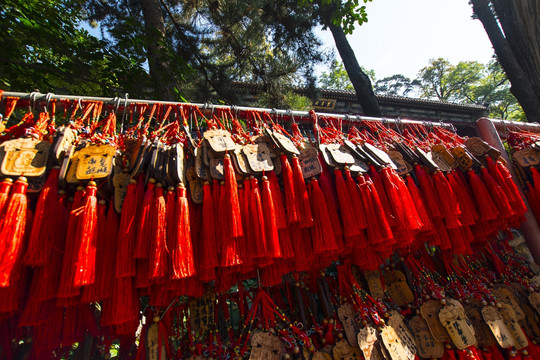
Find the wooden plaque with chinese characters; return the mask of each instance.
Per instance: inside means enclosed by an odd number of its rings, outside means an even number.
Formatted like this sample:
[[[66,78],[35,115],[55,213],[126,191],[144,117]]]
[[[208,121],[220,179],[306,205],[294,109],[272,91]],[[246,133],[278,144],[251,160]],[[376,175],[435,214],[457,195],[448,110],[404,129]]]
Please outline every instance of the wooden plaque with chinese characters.
[[[7,176],[19,176],[23,175],[27,177],[38,177],[45,174],[48,157],[51,145],[47,142],[42,141],[32,138],[21,138],[12,140],[6,141],[0,145],[0,149],[4,152],[2,162],[0,168],[2,175]]]
[[[85,180],[106,178],[111,174],[113,166],[113,160],[116,152],[115,148],[109,145],[90,145],[76,152],[73,156],[77,158],[78,160],[76,171],[76,178],[81,181]]]

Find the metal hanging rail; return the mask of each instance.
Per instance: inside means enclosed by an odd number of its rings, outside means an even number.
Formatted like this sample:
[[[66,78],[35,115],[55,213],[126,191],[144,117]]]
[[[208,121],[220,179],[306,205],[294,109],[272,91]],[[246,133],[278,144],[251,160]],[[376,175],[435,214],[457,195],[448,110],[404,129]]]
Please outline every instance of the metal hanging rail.
[[[292,116],[301,118],[310,116],[309,111],[303,111],[250,107],[230,105],[218,105],[206,103],[187,103],[155,100],[129,99],[127,95],[123,98],[116,97],[114,98],[83,96],[69,95],[59,95],[51,93],[46,94],[38,92],[27,93],[19,92],[4,91],[2,97],[16,97],[22,100],[29,100],[34,104],[46,102],[53,99],[58,100],[74,100],[99,101],[114,107],[122,108],[131,104],[152,104],[172,105],[197,106],[203,110],[228,109],[239,112],[246,111],[256,111],[265,112],[274,115]],[[316,113],[317,116],[339,119],[355,123],[359,123],[363,121],[373,121],[396,125],[425,125],[446,128],[444,129],[455,130],[454,125],[449,123],[424,121],[403,119],[383,118],[371,117],[356,115],[324,113]]]

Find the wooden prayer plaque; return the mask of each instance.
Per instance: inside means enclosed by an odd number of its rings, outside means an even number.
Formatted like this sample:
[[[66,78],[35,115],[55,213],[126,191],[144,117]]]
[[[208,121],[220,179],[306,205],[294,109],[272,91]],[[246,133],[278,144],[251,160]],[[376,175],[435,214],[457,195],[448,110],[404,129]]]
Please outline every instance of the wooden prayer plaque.
[[[280,148],[286,152],[291,155],[300,155],[300,152],[292,141],[286,136],[276,131],[271,132],[271,133],[273,137],[276,141]]]
[[[371,326],[368,325],[361,329],[358,334],[357,339],[360,348],[363,354],[365,360],[373,360],[378,356],[373,353],[378,353],[374,347],[374,346],[377,341],[377,330]]]
[[[407,327],[404,324],[402,315],[397,312],[396,310],[391,311],[388,326],[385,326],[380,334],[384,345],[393,360],[413,360],[417,352],[416,344],[414,338]]]
[[[308,179],[321,174],[322,170],[321,165],[319,161],[318,152],[314,147],[310,146],[306,146],[305,148],[300,151],[299,159],[304,179]]]
[[[525,319],[525,314],[520,307],[519,302],[515,296],[512,289],[503,284],[498,284],[493,287],[492,291],[493,293],[499,301],[509,305],[511,307],[512,311],[515,315],[515,321],[519,321]]]
[[[403,306],[414,301],[414,295],[406,281],[406,278],[402,271],[396,270],[392,270],[387,272],[383,275],[385,283],[387,286],[387,291],[392,300],[399,306]]]
[[[515,341],[511,333],[504,322],[502,315],[498,311],[496,307],[492,306],[487,306],[482,309],[482,315],[485,321],[488,325],[492,332],[492,333],[500,347],[507,348],[515,346]]]
[[[258,173],[272,171],[274,168],[269,148],[266,144],[261,142],[262,143],[254,144],[244,145],[242,151],[246,157],[249,167],[253,172]]]
[[[208,168],[204,163],[203,158],[203,151],[201,147],[197,147],[199,148],[195,148],[195,169],[197,177],[201,179],[209,181],[211,178],[210,172]]]
[[[481,139],[477,137],[471,137],[465,141],[464,144],[466,147],[473,155],[477,157],[481,157],[485,155],[490,149],[491,148],[486,142]]]
[[[113,185],[115,190],[114,197],[114,204],[116,212],[119,213],[121,212],[123,202],[127,192],[127,187],[130,181],[130,177],[128,173],[120,172],[122,173],[115,174],[113,178]]]
[[[213,179],[222,180],[224,179],[224,160],[221,158],[216,157],[212,157],[210,160],[210,167],[209,165],[210,174]]]
[[[45,174],[48,157],[51,146],[48,142],[42,141],[32,138],[21,138],[7,141],[0,145],[0,149],[4,152],[4,154],[0,168],[2,175],[7,176],[19,176],[23,175],[27,177],[38,177]]]
[[[515,343],[515,347],[519,350],[528,346],[528,341],[524,332],[521,326],[517,320],[517,316],[513,309],[511,305],[500,301],[501,307],[501,312],[506,325],[511,334],[514,339]]]
[[[70,147],[72,146],[77,136],[76,131],[70,128],[65,126],[60,126],[57,130],[55,138],[53,144],[53,153],[55,157],[58,161],[61,161]]]
[[[459,166],[459,165],[456,160],[444,145],[436,145],[432,146],[431,151],[434,154],[438,154],[438,158],[442,158],[446,164],[450,166],[451,168],[455,168]],[[435,156],[433,156],[433,160],[437,163],[436,159],[435,161]]]
[[[452,167],[447,163],[445,159],[440,153],[434,152],[428,152],[428,157],[430,157],[433,162],[438,166],[440,170],[444,172],[448,172],[452,170]]]
[[[188,181],[189,188],[189,192],[191,195],[193,202],[197,204],[202,204],[203,200],[203,191],[204,181],[198,177],[197,178],[195,167],[193,166],[187,169],[186,173],[186,177]]]
[[[446,329],[453,343],[458,349],[462,350],[470,346],[476,346],[477,342],[474,333],[474,329],[463,311],[459,306],[453,304],[449,304],[439,311],[439,318],[442,324]]]
[[[146,347],[147,355],[146,359],[151,360],[167,360],[166,356],[167,354],[165,342],[169,340],[161,338],[161,344],[159,344],[159,331],[158,322],[153,322],[149,327],[147,331],[146,338]]]
[[[369,291],[371,296],[375,299],[385,299],[385,295],[381,279],[381,273],[377,270],[370,271],[364,271],[363,274],[368,284]]]
[[[231,154],[231,156],[232,162],[235,168],[236,172],[244,176],[246,176],[250,174],[250,170],[248,166],[246,157],[242,151],[242,147],[241,145],[237,145],[236,149]]]
[[[327,165],[333,168],[337,167],[338,165],[333,159],[333,158],[330,154],[330,153],[327,149],[327,145],[325,144],[320,144],[319,147],[320,152]]]
[[[479,302],[474,301],[464,305],[465,312],[468,318],[471,322],[475,332],[475,336],[478,342],[478,346],[484,346],[489,347],[495,345],[496,341],[489,327],[483,318],[481,313],[482,307]]]
[[[396,167],[398,169],[396,170],[399,175],[403,176],[409,173],[413,170],[412,167],[409,163],[404,160],[403,156],[400,152],[396,151],[388,151],[388,155]]]
[[[353,156],[350,152],[344,145],[338,144],[329,144],[325,147],[332,157],[333,160],[338,164],[342,166],[350,165],[354,164],[355,160]]]
[[[350,344],[355,347],[358,347],[357,338],[358,329],[356,321],[355,322],[356,313],[351,303],[346,303],[341,306],[337,309],[338,316],[343,325],[346,337]]]
[[[416,315],[409,321],[409,325],[415,337],[417,347],[418,355],[422,358],[433,359],[437,359],[442,357],[444,353],[444,347],[443,343],[435,340],[426,321],[423,317]]]
[[[203,136],[210,146],[212,150],[216,152],[221,153],[228,151],[234,151],[236,145],[233,140],[231,135],[228,131],[224,130],[209,130],[204,132]]]
[[[250,360],[281,360],[285,352],[285,348],[283,344],[280,339],[276,336],[266,332],[255,332],[251,337],[251,349]]]
[[[452,149],[451,152],[454,157],[462,170],[465,171],[469,170],[473,165],[473,161],[471,157],[467,154],[466,150],[462,147],[459,146]]]
[[[540,156],[539,158],[538,153],[535,149],[529,148],[526,149],[518,150],[514,152],[512,156],[521,167],[526,167],[535,166],[539,164],[540,164]]]
[[[90,145],[76,152],[74,155],[79,160],[77,164],[76,174],[77,180],[82,180],[99,179],[107,177],[111,174],[113,166],[113,160],[117,150],[112,146],[105,144],[103,145]]]
[[[436,342],[444,342],[450,339],[450,338],[446,329],[442,324],[439,318],[439,313],[443,306],[439,301],[432,300],[426,302],[421,305],[420,312],[422,317],[426,322],[431,333]]]
[[[333,349],[333,360],[362,360],[362,354],[357,346],[352,346],[344,339],[337,342]]]

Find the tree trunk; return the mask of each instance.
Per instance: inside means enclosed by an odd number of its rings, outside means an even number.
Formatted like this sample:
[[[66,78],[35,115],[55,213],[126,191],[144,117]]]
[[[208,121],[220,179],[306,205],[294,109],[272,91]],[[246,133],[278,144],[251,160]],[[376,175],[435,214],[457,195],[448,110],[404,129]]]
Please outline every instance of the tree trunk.
[[[382,113],[377,99],[374,93],[371,82],[368,76],[364,73],[359,65],[353,50],[350,45],[342,28],[334,25],[330,23],[329,27],[332,33],[337,48],[346,70],[355,90],[359,102],[363,110],[364,115],[375,117],[382,117]]]
[[[540,46],[538,42],[540,35],[539,11],[536,0],[521,0],[517,1],[499,0],[472,0],[473,10],[476,15],[483,25],[499,60],[511,84],[511,91],[522,106],[529,122],[540,122]],[[491,4],[497,13],[492,12]]]
[[[174,94],[173,90],[174,86],[173,77],[170,67],[170,60],[167,54],[165,28],[164,19],[161,10],[160,0],[139,0],[142,10],[145,24],[146,46],[147,55],[149,66],[149,70],[153,85],[154,92],[159,99],[166,100],[174,100]]]

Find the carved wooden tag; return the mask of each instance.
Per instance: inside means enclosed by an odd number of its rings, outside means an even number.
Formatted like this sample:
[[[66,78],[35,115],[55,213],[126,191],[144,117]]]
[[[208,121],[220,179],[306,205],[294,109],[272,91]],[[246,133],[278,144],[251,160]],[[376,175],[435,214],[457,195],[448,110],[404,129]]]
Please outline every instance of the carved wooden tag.
[[[249,167],[253,172],[260,173],[264,171],[268,172],[274,169],[273,163],[270,154],[270,150],[265,143],[260,143],[256,144],[244,145],[242,150],[246,157]]]
[[[436,342],[443,342],[449,340],[450,338],[446,329],[441,323],[439,317],[439,313],[443,306],[439,301],[430,300],[422,304],[420,311],[422,317],[426,322],[431,333]]]
[[[377,270],[370,271],[364,271],[363,274],[368,284],[369,291],[371,296],[376,299],[384,299],[385,295],[381,279],[381,273]]]
[[[77,164],[76,177],[79,180],[99,179],[107,177],[111,174],[113,166],[113,161],[116,151],[114,147],[104,144],[106,145],[90,145],[76,152],[73,156],[79,160]]]
[[[405,275],[401,271],[397,270],[392,270],[387,272],[383,275],[385,283],[387,287],[387,291],[392,300],[399,306],[403,306],[413,301],[414,301],[414,296],[408,284],[407,284]]]
[[[204,132],[203,136],[210,146],[213,151],[220,153],[227,151],[234,151],[236,145],[233,140],[231,135],[228,131],[224,130],[211,130]]]
[[[299,159],[304,179],[311,178],[318,175],[322,173],[322,168],[319,160],[318,151],[314,147],[310,146],[306,146],[305,148],[300,151]]]
[[[362,354],[357,346],[351,346],[345,339],[338,341],[334,347],[332,352],[334,360],[362,360]]]
[[[248,166],[246,157],[242,151],[242,146],[238,144],[236,148],[233,153],[232,151],[231,158],[236,171],[240,174],[244,176],[250,175],[250,171]]]
[[[213,179],[222,180],[224,179],[224,160],[221,158],[216,157],[212,157],[210,160],[210,164],[209,168],[210,174]]]
[[[392,360],[413,360],[417,352],[416,344],[414,338],[404,323],[402,315],[394,310],[390,312],[390,316],[388,326],[383,327],[381,334],[382,341],[391,356]]]
[[[435,154],[437,154],[437,158],[442,158],[446,164],[452,168],[455,168],[459,166],[459,165],[456,160],[444,145],[436,145],[432,146],[431,151],[433,154],[433,160],[438,164],[436,160]]]
[[[32,138],[21,138],[7,141],[0,145],[1,150],[5,153],[0,168],[2,175],[7,176],[18,176],[23,175],[27,177],[37,177],[45,174],[48,157],[51,146],[48,142],[42,141]]]
[[[445,159],[440,153],[434,152],[428,152],[428,157],[430,157],[433,162],[438,166],[441,171],[446,172],[451,171],[452,167],[447,163]]]
[[[501,307],[501,312],[506,325],[511,334],[514,339],[515,343],[515,347],[519,350],[523,348],[528,346],[528,341],[517,319],[517,315],[514,311],[513,307],[509,304],[500,301]]]
[[[128,173],[120,172],[122,173],[115,174],[113,178],[113,185],[115,190],[114,199],[114,204],[116,212],[119,213],[121,212],[123,202],[127,192],[127,187],[130,181],[130,177]]]
[[[477,343],[474,333],[474,329],[461,307],[451,303],[439,311],[439,318],[442,324],[446,329],[454,345],[461,350],[471,346],[475,346]]]
[[[348,148],[343,145],[339,144],[329,144],[325,147],[332,157],[333,160],[338,164],[342,166],[350,165],[354,164],[355,160],[353,156],[350,152]]]
[[[463,171],[467,171],[468,170],[472,167],[473,163],[472,159],[467,153],[463,147],[458,146],[454,148],[450,151],[456,160],[459,166]]]
[[[334,161],[332,156],[331,156],[329,151],[327,149],[327,145],[325,144],[320,144],[319,147],[320,152],[327,165],[334,168],[338,166],[336,162]]]
[[[484,320],[482,316],[481,310],[482,308],[480,304],[475,302],[464,304],[465,313],[471,322],[475,332],[475,336],[477,340],[479,346],[484,346],[489,347],[495,345],[496,341],[490,329],[487,324]]]
[[[388,154],[392,162],[393,162],[397,169],[398,174],[403,176],[411,172],[412,171],[412,167],[409,163],[404,160],[403,156],[400,152],[396,151],[389,151]]]
[[[521,304],[522,309],[526,315],[525,319],[519,322],[524,327],[528,337],[538,342],[540,341],[540,327],[538,324],[538,316],[534,312],[531,307],[525,304]]]
[[[274,171],[276,175],[280,175],[282,170],[282,166],[281,164],[280,157],[275,157],[274,159],[273,157]]]
[[[59,162],[65,156],[66,152],[73,144],[75,140],[77,135],[76,131],[75,131],[68,127],[62,126],[57,129],[53,147],[53,153]]]
[[[530,294],[528,298],[531,305],[536,312],[540,315],[540,293],[535,293],[537,292]]]
[[[389,165],[393,168],[396,169],[390,158],[387,153],[380,149],[368,143],[363,143],[362,148],[367,152],[373,157],[374,157],[377,162],[382,165]]]
[[[369,171],[369,167],[366,163],[359,159],[360,158],[355,157],[355,161],[354,164],[350,165],[349,168],[352,173],[360,173],[364,174],[368,172]]]
[[[492,306],[487,306],[482,309],[482,315],[485,321],[488,325],[492,332],[492,333],[500,347],[507,348],[511,347],[515,345],[515,341],[511,333],[504,322],[502,315],[498,311],[496,307]]]
[[[203,150],[200,146],[199,148],[195,148],[195,169],[197,177],[201,179],[209,181],[211,178],[210,172],[208,168],[204,163],[203,156]]]
[[[328,353],[321,351],[317,351],[313,354],[312,359],[313,360],[332,360],[332,357]]]
[[[376,329],[368,325],[361,329],[360,330],[357,337],[357,341],[365,359],[370,360],[375,356],[372,357],[374,350],[374,346],[377,340],[377,333]]]
[[[441,358],[444,353],[444,347],[443,343],[435,340],[426,321],[423,317],[416,315],[409,321],[409,325],[415,337],[418,354],[421,358]]]
[[[527,148],[527,149],[518,150],[513,153],[513,157],[521,167],[526,167],[535,166],[539,164],[540,164],[540,158],[536,150],[531,148]]]
[[[519,321],[525,319],[525,314],[520,307],[519,302],[515,296],[512,290],[503,284],[498,284],[493,287],[492,291],[493,293],[499,301],[509,305],[510,306],[515,317],[514,321]]]
[[[174,185],[177,185],[179,183],[185,183],[185,160],[184,149],[181,144],[178,143],[171,146],[170,152],[169,167],[171,174],[171,176],[174,181]]]
[[[251,337],[251,349],[250,360],[281,360],[285,352],[285,348],[283,344],[280,339],[276,336],[266,332],[255,332]]]
[[[162,338],[161,344],[159,344],[159,331],[158,322],[154,322],[148,327],[146,339],[147,360],[167,360],[166,357],[167,352],[165,342],[167,339]],[[161,357],[159,356],[161,353]]]
[[[204,181],[196,175],[196,171],[194,166],[188,168],[186,172],[186,176],[189,186],[189,192],[191,195],[193,202],[197,204],[202,204],[203,200],[203,191]]]
[[[291,155],[293,154],[297,155],[301,155],[299,151],[294,144],[289,138],[282,134],[276,131],[273,131],[269,129],[267,129],[267,133],[272,137],[280,148]]]
[[[195,331],[204,330],[208,330],[215,325],[215,293],[213,293],[209,290],[207,290],[204,296],[196,299],[189,302],[190,319],[191,323],[191,329]]]
[[[351,303],[346,303],[341,306],[337,309],[338,316],[343,325],[346,337],[350,344],[356,347],[358,346],[357,339],[358,328],[355,320],[356,314],[353,307]]]
[[[477,157],[481,157],[487,153],[490,149],[490,147],[486,142],[481,139],[477,137],[470,137],[463,143],[466,147],[471,153]]]

